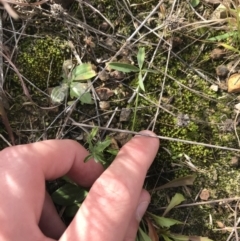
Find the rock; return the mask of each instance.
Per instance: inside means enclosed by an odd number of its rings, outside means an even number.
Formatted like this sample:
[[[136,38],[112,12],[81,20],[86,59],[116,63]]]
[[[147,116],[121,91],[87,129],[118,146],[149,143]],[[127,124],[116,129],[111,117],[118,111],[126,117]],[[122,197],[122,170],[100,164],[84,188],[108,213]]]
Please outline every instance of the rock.
[[[224,49],[216,48],[215,49],[214,48],[210,54],[211,59],[215,60],[219,60],[223,58],[224,57],[226,53]]]
[[[99,79],[104,82],[105,80],[106,82],[109,78],[109,73],[107,71],[103,70],[99,72],[98,75]]]
[[[217,67],[216,70],[216,74],[221,78],[226,78],[229,72],[229,68],[228,70],[227,66],[223,65],[221,65]]]
[[[114,137],[116,141],[117,141],[121,148],[124,144],[125,144],[132,138],[132,134],[125,133],[121,132],[122,133],[117,133]]]
[[[217,86],[219,85],[212,84],[210,87],[211,90],[215,92],[217,92],[219,87]]]
[[[228,92],[231,93],[236,93],[240,92],[240,74],[238,73],[236,73],[232,75],[228,78],[227,82],[228,88]]]
[[[202,200],[207,201],[208,200],[210,196],[210,192],[205,188],[201,191],[200,198]]]
[[[105,31],[109,28],[109,24],[108,23],[104,21],[104,23],[103,21],[100,25],[100,29],[104,31]]]
[[[107,101],[100,101],[99,104],[100,109],[105,110],[109,109],[110,107],[110,103]]]
[[[96,92],[98,96],[101,101],[105,101],[109,99],[110,97],[114,95],[114,92],[108,88],[103,87],[101,88],[96,89]]]
[[[233,167],[238,167],[239,165],[239,158],[237,156],[233,156],[230,161],[230,165]]]
[[[181,127],[185,127],[186,126],[190,123],[190,119],[188,114],[179,113],[177,116],[177,126]]]
[[[125,76],[126,75],[122,72],[116,70],[112,72],[111,71],[110,76],[113,78],[119,80],[123,79]]]
[[[130,117],[131,111],[131,109],[126,108],[122,108],[120,115],[120,122],[128,121]]]

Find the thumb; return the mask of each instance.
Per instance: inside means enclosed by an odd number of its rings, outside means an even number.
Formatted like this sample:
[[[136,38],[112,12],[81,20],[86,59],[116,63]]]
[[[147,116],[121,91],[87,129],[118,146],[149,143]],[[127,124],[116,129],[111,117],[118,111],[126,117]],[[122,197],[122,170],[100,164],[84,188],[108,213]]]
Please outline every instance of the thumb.
[[[126,233],[125,239],[124,240],[132,241],[136,240],[136,235],[138,230],[139,224],[142,218],[145,213],[150,202],[150,197],[149,193],[145,190],[143,189],[141,193],[139,198],[138,205],[135,212],[130,221],[129,227]]]

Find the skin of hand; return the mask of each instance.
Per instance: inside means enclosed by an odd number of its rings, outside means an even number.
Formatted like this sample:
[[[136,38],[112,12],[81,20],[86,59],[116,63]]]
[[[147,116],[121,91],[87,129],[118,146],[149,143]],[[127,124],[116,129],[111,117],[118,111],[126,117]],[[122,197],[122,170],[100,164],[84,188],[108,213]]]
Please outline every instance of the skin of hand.
[[[101,165],[91,160],[86,163],[82,162],[89,152],[76,142],[71,140],[49,140],[31,144],[8,147],[0,152],[0,221],[1,225],[0,232],[0,241],[51,241],[55,240],[68,241],[134,241],[140,221],[150,201],[150,196],[147,191],[142,189],[146,174],[159,148],[159,140],[155,138],[137,135],[122,147],[113,163],[104,171]],[[60,219],[49,196],[45,191],[45,180],[53,180],[66,174],[81,186],[91,187],[90,192],[78,211],[70,225],[66,228]],[[155,135],[149,131],[143,131],[142,134]]]

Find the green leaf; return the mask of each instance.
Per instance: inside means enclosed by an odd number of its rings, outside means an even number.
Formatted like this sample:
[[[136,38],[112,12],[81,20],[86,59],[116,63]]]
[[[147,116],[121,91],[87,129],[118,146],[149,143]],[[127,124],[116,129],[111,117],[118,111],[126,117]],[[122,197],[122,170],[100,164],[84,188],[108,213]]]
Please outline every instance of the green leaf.
[[[95,162],[100,163],[103,165],[107,164],[106,163],[106,160],[105,162],[104,157],[102,153],[93,153],[93,157],[95,161]]]
[[[79,98],[79,99],[82,103],[83,104],[92,104],[95,102],[92,99],[91,95],[89,91],[88,85],[89,84],[85,83],[72,82],[70,86],[70,97],[73,98]]]
[[[154,191],[163,189],[167,188],[183,186],[192,185],[196,178],[196,175],[188,175],[188,176],[177,178],[159,187],[155,188],[154,187]]]
[[[107,152],[115,156],[118,154],[119,150],[113,149],[108,149]]]
[[[144,86],[141,70],[138,75],[138,83],[140,88],[144,91],[145,91],[145,87]]]
[[[68,85],[64,84],[60,85],[62,86],[58,86],[52,89],[51,94],[51,99],[53,103],[61,103],[65,98],[67,94],[68,89]]]
[[[151,213],[149,213],[149,214],[159,226],[169,228],[174,225],[178,224],[182,224],[183,223],[179,221],[174,219],[162,217],[155,215]]]
[[[139,227],[138,232],[139,240],[144,241],[151,241],[150,237]]]
[[[169,233],[169,237],[170,237],[175,241],[189,241],[189,236],[179,234]]]
[[[111,140],[106,140],[102,142],[97,142],[96,146],[95,147],[95,151],[98,152],[102,152],[111,144]]]
[[[172,199],[171,200],[168,206],[162,216],[164,216],[173,208],[178,205],[185,200],[184,196],[182,194],[176,193]]]
[[[197,7],[199,5],[200,1],[201,0],[191,0],[190,3],[192,6],[193,7]]]
[[[167,235],[163,234],[160,235],[163,237],[164,241],[172,241],[172,239],[170,239]]]
[[[79,209],[81,205],[82,204],[74,203],[73,205],[69,206],[68,205],[64,211],[64,214],[68,217],[74,217],[77,212]]]
[[[138,72],[141,70],[133,65],[128,64],[124,63],[114,62],[112,62],[107,65],[112,69],[126,73],[133,72]]]
[[[221,35],[215,36],[206,40],[210,41],[220,41],[225,40],[232,36],[237,36],[238,33],[236,32],[229,32]]]
[[[142,69],[145,58],[145,49],[146,48],[142,47],[140,48],[139,48],[137,56],[138,64],[139,68]]]
[[[84,163],[88,161],[92,158],[93,158],[92,154],[87,155],[84,159]]]
[[[147,72],[157,74],[160,72],[152,69],[143,69],[140,71],[145,72]]]
[[[79,99],[80,100],[82,104],[94,104],[94,100],[93,102],[92,97],[90,93],[91,92],[87,92],[83,94]]]
[[[72,82],[70,85],[70,97],[72,98],[76,97],[74,98],[78,98],[82,95],[88,91],[89,91],[88,85],[89,84],[85,83]]]
[[[74,82],[75,81],[80,80],[87,80],[95,76],[96,76],[96,72],[92,69],[92,65],[89,63],[83,63],[75,67],[72,73],[73,77]]]
[[[86,197],[87,193],[87,191],[80,187],[72,184],[70,183],[68,183],[58,189],[52,194],[52,198],[55,203],[60,205],[67,206],[72,204],[77,201],[77,202],[81,202]]]
[[[217,45],[220,46],[221,46],[227,49],[228,50],[229,50],[238,54],[240,54],[240,51],[232,46],[229,45],[224,43],[220,43],[220,44]]]
[[[90,140],[91,140],[97,135],[98,131],[98,127],[96,127],[92,128],[92,129],[89,136]]]

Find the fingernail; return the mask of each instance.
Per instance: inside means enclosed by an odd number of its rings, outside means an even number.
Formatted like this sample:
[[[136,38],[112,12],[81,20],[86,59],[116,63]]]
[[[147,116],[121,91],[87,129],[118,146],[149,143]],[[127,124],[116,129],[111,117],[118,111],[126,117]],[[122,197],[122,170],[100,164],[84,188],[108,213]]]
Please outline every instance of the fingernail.
[[[143,201],[145,202],[141,202],[138,206],[136,212],[136,219],[140,222],[146,211],[148,207],[149,203],[148,201]]]

